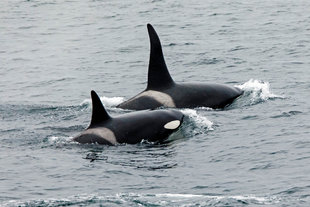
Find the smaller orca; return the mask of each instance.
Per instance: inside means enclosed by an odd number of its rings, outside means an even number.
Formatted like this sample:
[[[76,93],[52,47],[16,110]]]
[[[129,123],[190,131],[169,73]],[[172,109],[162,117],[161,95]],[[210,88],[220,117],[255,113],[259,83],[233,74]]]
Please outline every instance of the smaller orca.
[[[151,24],[147,24],[150,42],[150,55],[148,73],[148,81],[146,89],[144,91],[130,99],[116,106],[125,109],[135,110],[152,109],[164,106],[164,107],[181,108],[208,107],[213,109],[222,108],[230,104],[244,92],[238,88],[221,84],[201,83],[187,83],[183,84],[175,83],[170,75],[165,62],[159,37]]]
[[[109,145],[114,145],[122,143],[134,144],[139,143],[143,140],[152,141],[150,142],[161,141],[165,139],[180,127],[183,121],[184,115],[180,112],[176,110],[151,110],[135,112],[117,116],[118,117],[111,117],[105,109],[99,97],[95,91],[91,91],[92,105],[92,116],[90,125],[86,130],[79,135],[73,138],[74,141],[84,144],[85,143],[95,143]]]

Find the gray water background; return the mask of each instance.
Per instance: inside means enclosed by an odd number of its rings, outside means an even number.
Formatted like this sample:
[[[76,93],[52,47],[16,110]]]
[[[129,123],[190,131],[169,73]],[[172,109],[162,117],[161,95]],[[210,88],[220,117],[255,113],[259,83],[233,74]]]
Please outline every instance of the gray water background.
[[[309,119],[310,72],[310,2],[301,0],[241,1],[224,0],[214,1],[164,1],[54,0],[2,0],[0,4],[0,206],[176,206],[310,206],[310,129]],[[186,115],[186,119],[180,131],[170,137],[170,141],[164,144],[143,143],[135,145],[109,146],[83,146],[70,141],[72,137],[87,127],[91,117],[90,90],[96,90],[112,115],[129,113],[114,107],[120,102],[133,96],[145,88],[149,53],[149,42],[146,27],[146,23],[152,23],[161,38],[167,65],[173,78],[178,82],[205,82],[235,85],[245,90],[245,94],[226,110],[194,109],[181,109]]]

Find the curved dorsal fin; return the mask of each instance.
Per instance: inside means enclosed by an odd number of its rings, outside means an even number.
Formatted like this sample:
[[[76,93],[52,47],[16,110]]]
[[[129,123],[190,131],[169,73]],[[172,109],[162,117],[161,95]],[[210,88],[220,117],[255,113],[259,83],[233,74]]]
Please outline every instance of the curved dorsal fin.
[[[112,118],[110,116],[105,109],[99,97],[96,92],[92,90],[91,92],[92,104],[92,116],[90,125],[94,125]]]
[[[150,42],[150,58],[149,63],[148,78],[147,89],[156,89],[168,87],[174,84],[174,82],[170,75],[165,62],[159,37],[154,29],[151,24],[147,24]]]

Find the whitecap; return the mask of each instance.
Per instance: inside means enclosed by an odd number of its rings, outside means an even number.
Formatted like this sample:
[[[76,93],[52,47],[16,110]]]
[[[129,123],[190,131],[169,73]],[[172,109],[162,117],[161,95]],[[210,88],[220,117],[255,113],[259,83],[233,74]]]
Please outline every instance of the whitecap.
[[[72,141],[73,137],[63,137],[53,136],[49,136],[51,137],[47,137],[47,141],[48,143],[53,145],[56,144],[61,144],[68,143]]]
[[[33,200],[24,201],[12,200],[0,203],[1,206],[35,206],[39,205],[50,206],[81,205],[86,205],[90,203],[95,204],[106,204],[106,205],[118,203],[120,207],[121,206],[130,206],[134,205],[138,201],[146,202],[153,205],[168,206],[191,206],[194,204],[201,206],[212,205],[212,201],[220,202],[233,204],[233,200],[238,201],[243,201],[252,204],[268,205],[272,204],[279,203],[280,199],[274,196],[268,196],[260,197],[253,195],[226,195],[212,195],[190,194],[176,194],[172,193],[150,194],[128,193],[118,193],[116,194],[109,195],[91,194],[85,194],[75,195],[67,197],[61,198],[52,198]]]
[[[248,104],[253,105],[269,99],[280,98],[284,98],[283,96],[277,95],[271,92],[270,86],[269,82],[259,81],[261,80],[250,79],[250,80],[241,85],[235,85],[235,87],[237,87],[244,91],[243,98],[249,97],[250,99]]]
[[[198,126],[199,127],[205,128],[205,127],[209,130],[213,130],[212,125],[213,127],[213,122],[209,120],[205,117],[201,115],[198,114],[196,110],[192,109],[183,109],[180,111],[189,117],[189,118],[194,120],[194,121]]]
[[[223,196],[209,195],[189,194],[175,194],[167,193],[165,194],[155,194],[156,197],[167,198],[187,199],[192,198],[200,198],[210,200],[218,200],[218,201],[230,199],[236,200],[247,201],[251,201],[255,203],[264,204],[278,203],[280,199],[274,196],[260,197],[253,195],[238,195],[232,196],[234,195]]]
[[[114,107],[118,105],[123,102],[124,102],[125,98],[123,97],[108,97],[102,96],[104,97],[100,97],[101,101],[104,105],[104,106],[109,107]],[[91,99],[86,99],[79,105],[84,106],[86,105],[89,106],[91,105]]]

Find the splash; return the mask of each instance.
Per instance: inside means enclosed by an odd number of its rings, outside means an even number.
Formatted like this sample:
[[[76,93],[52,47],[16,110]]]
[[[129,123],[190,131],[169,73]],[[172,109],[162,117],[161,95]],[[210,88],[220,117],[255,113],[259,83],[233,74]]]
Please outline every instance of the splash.
[[[104,97],[100,97],[101,100],[103,104],[107,107],[114,107],[118,105],[123,102],[124,102],[125,98],[123,97],[108,97],[102,96]],[[91,99],[86,99],[79,105],[84,106],[90,106],[91,104]]]
[[[245,195],[227,196],[204,195],[194,194],[172,194],[169,193],[165,194],[158,194],[154,195],[157,197],[176,198],[182,199],[195,198],[203,198],[213,200],[224,200],[231,199],[239,201],[253,201],[257,203],[264,204],[271,203],[272,200],[276,200],[276,197],[258,197],[254,195]]]
[[[72,142],[73,137],[65,137],[53,136],[49,136],[51,137],[46,137],[48,138],[44,139],[44,142],[49,144],[52,145],[57,145],[55,146],[65,144]]]
[[[250,79],[250,80],[241,85],[236,85],[236,86],[244,91],[244,93],[241,99],[243,99],[244,101],[244,97],[249,97],[249,99],[245,99],[247,100],[245,104],[248,105],[253,105],[262,102],[269,100],[267,99],[284,98],[283,96],[277,95],[271,92],[270,88],[270,84],[267,82],[262,81],[258,80]]]
[[[158,194],[150,194],[128,193],[119,193],[112,195],[86,194],[76,195],[58,199],[53,198],[36,200],[22,201],[11,200],[9,201],[0,203],[1,206],[7,206],[5,207],[14,206],[70,206],[77,205],[81,206],[96,205],[115,206],[116,203],[119,206],[137,206],[137,202],[138,203],[148,204],[142,206],[220,206],[225,205],[234,206],[259,205],[271,205],[279,203],[281,199],[277,197],[273,196],[266,196],[260,197],[253,195],[220,196],[195,194],[172,194],[168,193]]]
[[[201,128],[209,130],[215,130],[211,127],[213,126],[213,122],[212,122],[205,117],[198,114],[196,110],[192,109],[182,109],[181,112],[188,116],[188,117],[194,121],[194,123],[199,127],[197,128]]]

